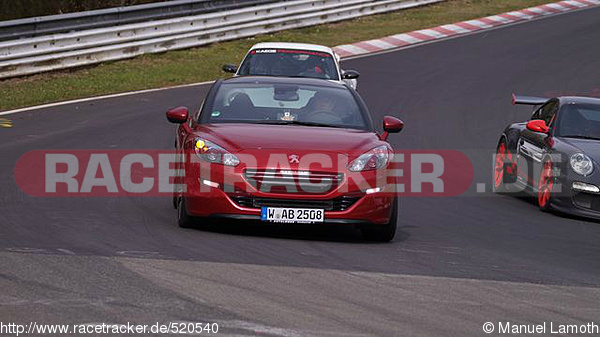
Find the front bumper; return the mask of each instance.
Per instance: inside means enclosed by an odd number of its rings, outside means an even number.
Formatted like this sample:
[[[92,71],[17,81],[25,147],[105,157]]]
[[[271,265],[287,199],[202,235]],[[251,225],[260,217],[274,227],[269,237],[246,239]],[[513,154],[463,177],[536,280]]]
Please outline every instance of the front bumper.
[[[297,208],[316,208],[325,210],[324,223],[339,224],[368,224],[381,225],[389,223],[396,197],[392,191],[388,191],[387,171],[379,170],[360,172],[352,172],[348,170],[330,170],[302,171],[297,168],[285,169],[285,172],[294,172],[282,179],[271,176],[259,171],[264,169],[262,165],[247,167],[243,164],[233,167],[196,162],[186,165],[184,181],[186,190],[182,195],[185,199],[186,210],[189,215],[199,217],[216,217],[236,219],[260,220],[261,206]],[[296,189],[277,189],[277,184],[287,182],[292,176],[295,182],[306,181],[306,177],[297,172],[308,172],[309,176],[320,177],[316,180],[310,180],[310,184],[301,185]],[[271,189],[262,189],[261,185],[270,179],[277,182]],[[315,190],[306,187],[320,186],[318,182],[328,181],[331,183]],[[370,188],[379,187],[378,192],[367,194]]]
[[[581,177],[573,177],[576,179],[561,179],[560,181],[564,190],[553,196],[551,205],[553,209],[559,212],[587,218],[600,219],[600,193],[596,193],[577,190],[573,188],[573,181],[582,182]],[[588,181],[584,183],[598,186],[598,184]]]
[[[254,207],[247,207],[241,206],[236,202],[231,194],[228,194],[218,188],[211,188],[209,192],[195,193],[186,193],[186,204],[188,214],[198,217],[206,217],[236,219],[253,220],[260,220],[261,209]],[[376,194],[364,195],[360,196],[351,206],[346,209],[338,211],[325,211],[325,224],[369,224],[380,225],[389,223],[392,210],[392,204],[395,200],[394,196],[374,193]],[[289,200],[299,200],[297,197],[293,196],[289,196]],[[294,207],[293,203],[286,203],[285,207]],[[300,200],[315,200],[304,197]],[[304,208],[307,206],[296,206],[299,208]],[[280,197],[273,200],[282,200]],[[269,199],[262,196],[261,199]],[[319,198],[322,200],[332,200],[330,199],[325,199]],[[355,197],[356,193],[351,195]]]

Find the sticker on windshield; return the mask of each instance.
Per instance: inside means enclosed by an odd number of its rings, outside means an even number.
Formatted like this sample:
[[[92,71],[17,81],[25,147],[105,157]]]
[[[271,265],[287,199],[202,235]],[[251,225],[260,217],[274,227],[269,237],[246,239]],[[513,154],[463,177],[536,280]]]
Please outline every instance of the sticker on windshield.
[[[297,120],[298,115],[297,114],[293,114],[288,110],[287,110],[282,114],[283,113],[278,113],[277,116],[278,120],[287,121],[293,121]]]
[[[258,49],[254,51],[257,53],[275,53],[278,51],[274,49]]]
[[[217,110],[216,110],[212,112],[211,115],[213,117],[219,117],[221,114],[221,112]]]

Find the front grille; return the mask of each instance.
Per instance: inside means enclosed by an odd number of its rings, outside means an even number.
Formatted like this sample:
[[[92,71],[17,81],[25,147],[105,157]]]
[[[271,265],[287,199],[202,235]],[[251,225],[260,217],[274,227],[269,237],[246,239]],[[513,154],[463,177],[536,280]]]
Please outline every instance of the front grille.
[[[264,193],[305,193],[324,194],[334,190],[340,185],[344,177],[344,173],[328,172],[285,170],[246,169],[244,175],[247,181],[256,189]]]
[[[343,211],[349,208],[357,202],[361,197],[354,197],[344,196],[328,200],[294,199],[287,199],[265,198],[249,196],[237,196],[232,196],[231,199],[237,204],[242,207],[250,208],[273,207],[307,208],[324,209],[330,211]]]

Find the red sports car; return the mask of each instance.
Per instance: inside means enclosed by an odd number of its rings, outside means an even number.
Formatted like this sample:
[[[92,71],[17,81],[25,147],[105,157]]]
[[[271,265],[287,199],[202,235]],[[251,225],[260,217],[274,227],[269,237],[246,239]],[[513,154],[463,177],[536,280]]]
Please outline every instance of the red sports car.
[[[398,118],[385,117],[383,123],[384,134],[377,134],[366,106],[356,91],[343,84],[315,79],[246,76],[215,81],[198,112],[190,116],[186,107],[175,108],[167,112],[168,121],[179,124],[176,135],[176,145],[184,180],[174,194],[174,205],[178,210],[178,222],[181,227],[189,227],[195,218],[225,218],[288,223],[339,224],[358,225],[367,239],[379,241],[391,241],[395,235],[398,209],[397,199],[386,179],[393,153],[390,144],[386,142],[387,134],[401,131],[404,125]]]

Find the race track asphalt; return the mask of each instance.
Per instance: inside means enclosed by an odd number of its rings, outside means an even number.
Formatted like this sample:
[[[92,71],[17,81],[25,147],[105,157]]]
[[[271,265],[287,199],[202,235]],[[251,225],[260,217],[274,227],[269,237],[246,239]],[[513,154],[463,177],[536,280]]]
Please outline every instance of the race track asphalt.
[[[219,322],[222,335],[317,336],[483,335],[482,323],[504,321],[526,324],[551,322],[575,325],[600,320],[600,222],[543,214],[531,200],[490,193],[491,155],[502,130],[509,122],[526,120],[532,109],[510,105],[510,93],[546,96],[561,94],[600,95],[600,7],[397,51],[344,61],[344,68],[360,70],[359,89],[378,125],[384,115],[395,115],[407,123],[403,133],[389,137],[392,144],[398,149],[456,149],[469,154],[475,170],[474,183],[486,183],[487,192],[448,198],[402,198],[397,238],[390,244],[365,243],[356,229],[341,227],[250,226],[246,224],[220,224],[198,229],[179,229],[176,224],[176,213],[169,198],[34,198],[23,193],[15,183],[13,171],[19,157],[33,149],[170,149],[175,127],[164,119],[166,109],[183,104],[196,109],[208,87],[201,85],[53,107],[10,115],[15,127],[0,130],[0,316],[2,322],[91,323]]]

